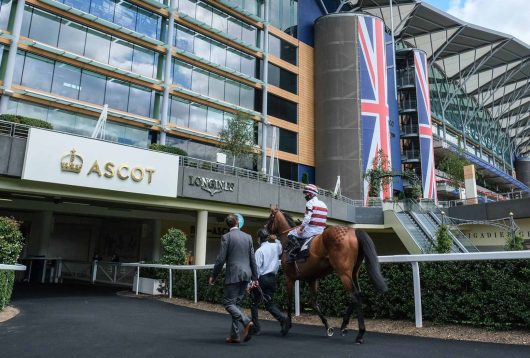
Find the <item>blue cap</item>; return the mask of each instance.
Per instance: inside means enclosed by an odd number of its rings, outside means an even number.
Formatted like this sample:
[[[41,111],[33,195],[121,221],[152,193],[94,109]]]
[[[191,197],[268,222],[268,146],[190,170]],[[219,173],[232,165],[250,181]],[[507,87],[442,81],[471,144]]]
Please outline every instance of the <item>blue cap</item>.
[[[243,216],[239,213],[235,213],[236,218],[237,216],[239,226],[238,226],[240,230],[242,228],[244,224],[244,220]]]

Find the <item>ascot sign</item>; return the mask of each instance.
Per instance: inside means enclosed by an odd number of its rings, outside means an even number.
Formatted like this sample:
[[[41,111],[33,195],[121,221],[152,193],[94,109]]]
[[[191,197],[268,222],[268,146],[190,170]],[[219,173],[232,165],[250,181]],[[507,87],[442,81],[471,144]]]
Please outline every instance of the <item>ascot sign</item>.
[[[235,183],[222,180],[215,179],[203,177],[189,175],[189,180],[188,185],[192,186],[196,186],[210,193],[211,197],[218,193],[225,191],[229,192],[233,192],[235,187]]]
[[[179,165],[178,156],[131,147],[88,138],[31,128],[29,133],[22,179],[44,182],[110,190],[171,197],[177,197],[178,169]]]

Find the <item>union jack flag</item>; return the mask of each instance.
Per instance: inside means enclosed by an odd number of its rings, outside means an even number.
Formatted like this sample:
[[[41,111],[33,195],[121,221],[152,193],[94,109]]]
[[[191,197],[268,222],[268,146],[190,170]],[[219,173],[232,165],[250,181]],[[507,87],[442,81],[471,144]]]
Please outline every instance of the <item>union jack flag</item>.
[[[360,87],[361,109],[362,145],[363,168],[365,174],[371,167],[381,148],[391,164],[391,154],[388,121],[389,111],[387,89],[387,82],[385,34],[383,22],[377,18],[366,16],[358,16],[359,50]],[[381,198],[389,198],[392,194],[392,188],[388,184],[381,192]],[[368,199],[369,183],[364,179],[364,197],[365,203]]]
[[[434,154],[431,115],[430,99],[427,61],[425,53],[415,50],[414,55],[416,81],[417,103],[418,118],[420,139],[420,150],[421,160],[422,178],[423,198],[437,200],[434,160]]]

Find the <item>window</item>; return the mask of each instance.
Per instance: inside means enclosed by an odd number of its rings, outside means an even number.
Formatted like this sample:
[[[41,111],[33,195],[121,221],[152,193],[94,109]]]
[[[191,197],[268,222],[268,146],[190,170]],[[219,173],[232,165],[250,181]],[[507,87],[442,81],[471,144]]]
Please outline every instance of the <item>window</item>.
[[[33,9],[33,15],[31,21],[29,33],[29,37],[33,39],[53,46],[57,46],[59,31],[60,23],[60,19],[56,16],[52,15],[36,9]]]
[[[192,77],[192,90],[200,94],[208,96],[208,72],[196,68],[193,70]]]
[[[295,163],[290,162],[282,160],[279,160],[279,167],[280,177],[290,180],[298,181],[298,165]]]
[[[189,102],[178,99],[174,97],[171,99],[170,118],[170,122],[182,127],[188,127],[189,123],[189,106],[190,108]]]
[[[161,18],[160,15],[155,14],[140,7],[138,7],[137,24],[136,31],[140,33],[144,34],[152,38],[159,39],[159,30],[161,22]]]
[[[108,78],[107,81],[105,101],[109,106],[114,109],[123,111],[127,111],[129,92],[129,86],[127,83],[114,79]]]
[[[212,44],[211,49],[211,56],[212,62],[214,62],[219,65],[224,66],[226,66],[226,56],[227,52],[226,47],[222,46],[223,45]]]
[[[173,79],[173,83],[181,86],[187,89],[191,89],[191,84],[192,66],[178,60],[174,60]]]
[[[195,104],[191,104],[190,109],[189,128],[204,132],[206,132],[207,126],[206,127],[207,113],[207,107]]]
[[[193,54],[194,44],[194,32],[185,28],[181,26],[177,26],[175,46],[176,47],[180,49],[185,51],[192,52]]]
[[[85,47],[86,35],[86,27],[75,23],[65,19],[62,19],[59,37],[58,47],[65,50],[76,54],[83,55]]]
[[[110,53],[109,64],[113,65],[120,68],[130,71],[132,69],[133,45],[119,39],[113,38],[110,49]]]
[[[154,77],[156,58],[158,58],[158,54],[151,50],[146,49],[135,45],[134,47],[133,56],[132,71],[139,74],[149,77]]]
[[[53,61],[38,56],[27,54],[26,57],[22,74],[22,79],[21,84],[28,87],[49,92],[51,86],[54,66]]]
[[[208,108],[207,119],[207,132],[217,135],[218,135],[223,128],[224,123],[223,118],[224,114],[223,112],[213,108]]]
[[[238,20],[231,18],[229,18],[228,21],[228,34],[239,39],[242,37],[242,28],[240,23]]]
[[[106,77],[89,71],[83,70],[81,77],[81,82],[79,98],[80,100],[100,105],[104,103],[106,83]]]
[[[109,63],[109,57],[111,37],[107,35],[94,30],[88,29],[85,50],[85,56],[98,61],[105,63]]]
[[[151,117],[150,107],[152,95],[152,91],[135,86],[131,85],[130,88],[129,99],[128,112],[140,115],[146,117]]]
[[[241,58],[241,67],[240,71],[245,74],[249,76],[254,77],[256,76],[256,61],[255,57],[242,55]]]
[[[297,154],[297,133],[286,130],[282,128],[279,128],[279,150],[294,154]]]
[[[210,60],[210,48],[211,44],[208,38],[206,38],[202,36],[197,36],[196,38],[195,36],[194,49],[194,54],[208,61]]]
[[[234,104],[239,105],[240,101],[239,94],[240,96],[240,86],[238,82],[227,80],[225,84],[225,100],[230,103]]]
[[[72,7],[88,13],[90,9],[90,1],[82,0],[63,0],[64,4],[67,5],[72,6]]]
[[[0,8],[0,29],[8,29],[8,26],[11,9],[11,4],[12,6],[13,1],[9,0],[2,0],[0,3],[1,7]]]
[[[212,17],[212,26],[213,28],[226,33],[228,30],[228,28],[227,15],[219,11],[215,10],[213,10]]]
[[[131,30],[136,30],[136,22],[137,6],[122,1],[117,3],[115,9],[114,23],[124,27]]]
[[[78,68],[62,63],[57,62],[55,66],[55,70],[53,75],[52,92],[59,95],[76,99],[78,98],[80,86],[81,70]]]
[[[236,71],[241,71],[241,57],[237,51],[232,49],[228,49],[227,52],[226,62],[226,66]]]
[[[196,18],[197,20],[202,22],[209,26],[212,26],[212,10],[210,6],[202,2],[197,4],[196,13]]]
[[[210,74],[208,81],[208,89],[209,87],[208,93],[210,97],[220,100],[224,100],[225,99],[224,94],[224,83],[225,79],[222,77],[212,74]]]
[[[180,0],[178,10],[183,13],[194,18],[195,18],[196,6],[196,0]]]
[[[275,117],[288,121],[292,123],[297,123],[297,104],[282,98],[268,92],[268,114]]]
[[[115,4],[115,0],[91,0],[90,13],[96,16],[106,20],[112,22],[114,17]]]
[[[271,63],[269,63],[269,82],[270,84],[283,89],[292,93],[296,94],[298,93],[297,88],[297,75],[294,74]]]
[[[291,44],[272,35],[269,35],[269,54],[273,55],[294,65],[297,65],[297,47]]]
[[[240,91],[240,106],[250,109],[254,109],[255,93],[255,89],[252,87],[245,85],[241,84]]]

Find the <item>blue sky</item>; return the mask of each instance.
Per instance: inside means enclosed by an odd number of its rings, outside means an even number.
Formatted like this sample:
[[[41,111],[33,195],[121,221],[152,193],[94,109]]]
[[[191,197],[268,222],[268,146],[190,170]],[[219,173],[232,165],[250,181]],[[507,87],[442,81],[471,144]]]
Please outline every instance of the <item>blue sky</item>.
[[[448,10],[449,6],[449,0],[424,0],[424,2],[426,2],[437,7],[438,8],[445,11],[446,10]]]

